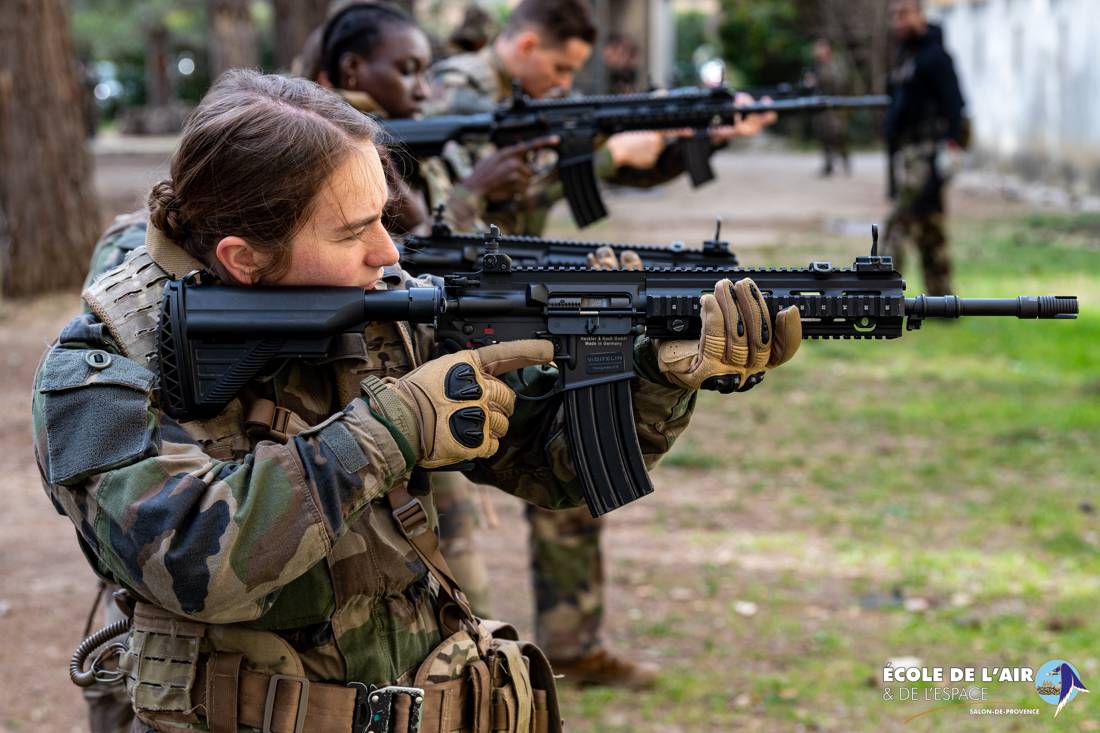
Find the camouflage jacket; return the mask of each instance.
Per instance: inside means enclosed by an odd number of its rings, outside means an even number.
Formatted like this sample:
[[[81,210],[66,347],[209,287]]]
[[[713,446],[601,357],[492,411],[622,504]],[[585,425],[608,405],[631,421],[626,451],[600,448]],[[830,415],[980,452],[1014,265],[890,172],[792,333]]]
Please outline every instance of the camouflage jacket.
[[[435,211],[441,204],[444,208],[444,220],[455,232],[469,232],[487,229],[482,220],[486,204],[485,199],[464,186],[461,182],[468,174],[465,159],[453,157],[461,150],[455,143],[445,147],[443,155],[418,161],[415,166],[407,166],[398,161],[396,167],[405,182],[414,192],[422,197],[429,211]],[[386,117],[385,111],[366,92],[350,90],[336,90],[347,102],[361,112],[379,118]],[[424,222],[426,231],[429,222]]]
[[[427,108],[429,114],[474,114],[493,110],[512,95],[513,79],[491,45],[477,52],[458,54],[441,61],[431,67],[432,99]],[[557,155],[551,151],[542,151],[535,158],[536,173],[525,195],[512,202],[487,205],[484,216],[486,222],[498,225],[504,233],[539,236],[544,232],[550,207],[564,197],[564,190],[556,169]],[[684,172],[683,157],[678,142],[672,141],[665,148],[653,168],[645,170],[616,166],[606,146],[597,149],[594,163],[597,176],[608,182],[632,187],[649,188],[672,180]],[[466,176],[474,163],[495,149],[490,145],[482,145],[468,150],[464,158],[455,157],[454,169]]]
[[[375,323],[325,360],[289,362],[250,384],[215,419],[180,423],[159,410],[154,388],[158,376],[152,353],[159,293],[166,278],[191,265],[162,267],[140,246],[119,266],[99,277],[83,296],[93,310],[72,320],[45,356],[36,376],[33,398],[34,450],[47,492],[57,510],[74,522],[81,546],[97,573],[172,613],[209,624],[209,644],[257,630],[270,631],[295,650],[309,679],[383,684],[406,679],[441,638],[434,614],[435,584],[393,520],[384,495],[408,480],[409,469],[391,433],[360,395],[358,384],[367,375],[399,377],[429,356],[431,332],[404,324]],[[568,453],[559,399],[520,402],[498,454],[475,463],[467,475],[544,507],[578,506],[583,500]],[[696,393],[672,388],[658,374],[651,344],[641,338],[636,348],[637,376],[632,385],[638,432],[647,465],[652,466],[688,424]],[[267,398],[299,415],[310,428],[283,440],[250,433],[244,423],[250,399]],[[533,395],[544,394],[556,378],[552,367],[541,367],[508,377],[514,388]],[[390,287],[404,287],[409,277],[396,268],[385,278]],[[278,661],[257,668],[283,673]]]

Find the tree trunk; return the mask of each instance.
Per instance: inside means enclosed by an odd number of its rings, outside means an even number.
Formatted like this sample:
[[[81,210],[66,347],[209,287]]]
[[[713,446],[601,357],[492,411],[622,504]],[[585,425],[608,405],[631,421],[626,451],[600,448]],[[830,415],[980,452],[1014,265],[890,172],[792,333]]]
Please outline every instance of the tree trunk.
[[[150,108],[166,107],[172,100],[172,87],[168,69],[169,60],[168,55],[168,30],[161,24],[157,23],[149,27],[146,32],[145,59],[146,106]]]
[[[83,95],[77,76],[67,0],[5,0],[0,3],[0,293],[7,297],[22,297],[50,290],[79,287],[86,272],[89,256],[100,229],[92,177],[92,162],[86,148],[82,111]]]
[[[214,80],[227,69],[240,67],[259,68],[259,53],[257,33],[250,11],[250,0],[208,0],[207,7],[209,34],[211,76]]]
[[[290,69],[293,61],[302,49],[307,38],[314,29],[325,21],[329,0],[274,0],[274,40],[276,65],[281,70]]]

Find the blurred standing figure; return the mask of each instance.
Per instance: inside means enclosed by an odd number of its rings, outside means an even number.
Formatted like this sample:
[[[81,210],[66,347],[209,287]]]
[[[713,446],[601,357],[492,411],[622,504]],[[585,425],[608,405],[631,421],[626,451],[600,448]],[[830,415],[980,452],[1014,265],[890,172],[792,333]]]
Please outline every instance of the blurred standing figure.
[[[813,49],[814,69],[806,78],[807,85],[812,86],[817,94],[830,95],[842,95],[848,93],[850,74],[849,68],[843,59],[835,55],[830,41],[822,37],[815,42]],[[846,112],[835,110],[826,110],[816,115],[815,126],[823,147],[824,161],[821,175],[825,177],[832,176],[835,158],[839,156],[846,174],[850,175],[851,171],[848,144],[849,119]]]
[[[470,53],[480,51],[496,35],[497,29],[495,21],[489,11],[475,3],[471,3],[466,7],[462,21],[449,36],[448,41],[452,53]]]
[[[608,80],[608,92],[614,94],[623,94],[638,91],[638,73],[640,65],[640,50],[635,40],[618,33],[610,33],[603,47],[602,57]]]
[[[942,29],[928,23],[918,0],[890,0],[892,31],[898,43],[898,56],[889,77],[888,90],[892,101],[884,124],[890,159],[890,195],[896,204],[886,227],[884,251],[892,256],[899,271],[904,263],[904,241],[912,237],[921,256],[926,292],[935,295],[952,294],[951,265],[945,228],[944,190],[968,141],[968,125],[964,115],[964,103],[951,57],[943,46]]]

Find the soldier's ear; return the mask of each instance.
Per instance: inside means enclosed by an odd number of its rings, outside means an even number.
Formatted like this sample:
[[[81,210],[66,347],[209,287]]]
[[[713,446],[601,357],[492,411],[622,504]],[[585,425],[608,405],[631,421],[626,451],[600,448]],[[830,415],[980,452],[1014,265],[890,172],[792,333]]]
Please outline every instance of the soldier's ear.
[[[221,239],[216,246],[215,255],[223,270],[239,284],[247,286],[253,285],[256,281],[255,275],[263,264],[263,256],[258,252],[242,238],[235,236],[228,236]]]
[[[541,39],[538,33],[533,30],[529,29],[521,31],[516,35],[514,43],[516,49],[523,57],[528,57],[540,48],[541,44]]]
[[[365,60],[357,54],[349,52],[345,52],[341,56],[339,64],[341,79],[336,80],[332,80],[339,87],[354,90],[358,88],[358,78],[361,66]]]

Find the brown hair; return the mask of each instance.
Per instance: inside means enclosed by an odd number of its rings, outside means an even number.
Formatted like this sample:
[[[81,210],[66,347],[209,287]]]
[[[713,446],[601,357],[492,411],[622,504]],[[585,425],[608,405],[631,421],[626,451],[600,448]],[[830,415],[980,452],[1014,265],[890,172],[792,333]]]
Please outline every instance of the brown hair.
[[[334,94],[309,81],[237,69],[224,72],[189,118],[170,166],[170,178],[155,185],[149,196],[150,222],[175,243],[222,275],[213,250],[222,237],[235,234],[269,257],[271,261],[254,276],[256,281],[282,274],[290,264],[290,241],[311,215],[316,195],[327,178],[363,140],[374,142],[386,163],[378,126]]]
[[[548,46],[561,46],[574,37],[590,45],[594,45],[597,37],[597,29],[588,3],[584,0],[523,0],[511,13],[501,34],[510,37],[524,30],[534,29]]]

